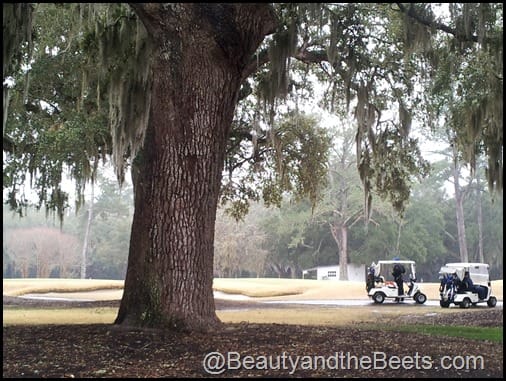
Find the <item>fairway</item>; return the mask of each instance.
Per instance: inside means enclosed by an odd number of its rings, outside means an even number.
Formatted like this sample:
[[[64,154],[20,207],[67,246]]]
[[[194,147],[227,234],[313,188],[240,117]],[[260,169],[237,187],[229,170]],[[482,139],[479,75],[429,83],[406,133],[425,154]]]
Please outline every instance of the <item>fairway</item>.
[[[24,308],[12,307],[3,309],[3,326],[16,325],[43,325],[66,324],[112,324],[117,316],[118,309],[107,307],[81,308]]]
[[[339,281],[265,278],[215,278],[213,284],[213,290],[232,295],[241,295],[259,300],[307,300],[368,299],[363,282],[351,281]],[[10,296],[19,296],[27,294],[47,294],[51,297],[60,297],[80,299],[103,300],[116,300],[121,299],[124,282],[120,280],[70,279],[30,279],[3,279],[3,294]],[[439,300],[439,283],[420,283],[420,287],[430,300]],[[494,280],[492,284],[492,291],[498,300],[503,300],[503,280]]]
[[[218,310],[217,315],[223,323],[269,323],[307,325],[318,325],[341,326],[352,323],[381,322],[386,323],[400,315],[407,315],[421,313],[425,314],[448,313],[458,313],[458,309],[442,309],[438,307],[427,307],[422,310],[417,306],[406,306],[386,305],[379,307],[373,305],[357,307],[341,307],[297,306],[281,308],[275,306],[271,307],[234,309]],[[32,308],[11,307],[3,309],[3,325],[34,325],[57,324],[112,324],[117,316],[118,309],[112,307],[70,308]]]
[[[224,279],[214,279],[214,290],[231,296],[242,295],[245,300],[252,302],[251,306],[246,305],[240,308],[218,310],[217,314],[221,321],[232,323],[248,322],[253,323],[268,323],[339,326],[357,322],[372,322],[380,320],[386,322],[402,314],[435,314],[458,313],[458,309],[442,309],[438,307],[407,305],[398,306],[394,304],[341,307],[286,305],[282,307],[274,302],[302,300],[368,299],[362,282],[340,281],[327,281],[292,279],[258,278]],[[3,279],[4,295],[15,296],[40,293],[49,298],[64,298],[78,301],[81,300],[112,301],[121,299],[122,293],[123,281],[66,279]],[[111,307],[72,308],[71,302],[68,308],[40,308],[6,306],[3,310],[3,325],[36,324],[112,324],[117,314],[117,308]],[[430,299],[438,299],[438,283],[423,283],[422,288]],[[493,290],[498,299],[502,301],[502,281],[493,281]],[[268,301],[274,304],[257,303]]]
[[[85,279],[76,279],[30,278],[18,278],[14,279],[3,279],[3,294],[10,296],[19,296],[31,293],[45,293],[56,292],[60,293],[85,292],[104,290],[122,290],[124,283],[122,280],[107,280]]]

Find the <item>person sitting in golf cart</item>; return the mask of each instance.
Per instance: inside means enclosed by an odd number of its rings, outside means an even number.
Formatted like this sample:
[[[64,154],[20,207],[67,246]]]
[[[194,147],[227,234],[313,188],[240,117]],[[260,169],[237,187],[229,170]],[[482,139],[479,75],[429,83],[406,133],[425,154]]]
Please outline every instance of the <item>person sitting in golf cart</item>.
[[[376,274],[378,270],[377,266],[373,261],[371,265],[368,269],[366,281],[366,289],[368,293],[370,289],[377,287],[382,287],[383,284],[385,284],[385,280],[383,276],[377,276]]]
[[[470,276],[469,271],[466,271],[462,280],[459,287],[459,291],[462,292],[471,291],[469,292],[477,293],[479,298],[482,299],[486,298],[487,290],[483,287],[478,285],[474,285],[474,284]]]
[[[459,287],[459,291],[464,292],[466,291],[477,292],[476,286],[474,284],[471,278],[470,277],[469,271],[465,271],[464,276],[460,283]]]

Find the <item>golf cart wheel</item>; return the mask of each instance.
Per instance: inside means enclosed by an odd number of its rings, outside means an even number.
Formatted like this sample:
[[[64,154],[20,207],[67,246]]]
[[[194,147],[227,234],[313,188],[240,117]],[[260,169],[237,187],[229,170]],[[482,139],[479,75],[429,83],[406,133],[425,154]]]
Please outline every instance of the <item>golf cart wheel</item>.
[[[450,301],[448,300],[440,300],[440,306],[444,308],[448,308],[450,305]]]
[[[426,295],[420,292],[419,292],[415,294],[414,299],[417,304],[423,304],[425,303],[427,299]]]
[[[376,292],[373,296],[372,298],[375,303],[380,304],[384,302],[385,298],[385,294],[381,292]]]
[[[488,299],[487,304],[490,307],[495,307],[497,303],[497,300],[495,296],[492,296]]]
[[[460,304],[460,308],[469,308],[471,305],[470,299],[468,298],[464,298]]]

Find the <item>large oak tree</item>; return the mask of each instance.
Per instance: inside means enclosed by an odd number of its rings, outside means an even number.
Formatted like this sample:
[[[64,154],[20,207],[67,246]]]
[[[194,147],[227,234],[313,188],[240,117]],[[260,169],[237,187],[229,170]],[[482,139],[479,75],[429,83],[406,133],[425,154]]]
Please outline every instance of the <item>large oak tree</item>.
[[[266,35],[275,29],[275,17],[268,4],[220,5],[173,4],[133,5],[153,40],[152,85],[151,102],[144,144],[133,164],[132,172],[135,196],[135,208],[130,245],[130,253],[124,293],[116,323],[120,324],[194,328],[208,327],[218,321],[215,312],[212,284],[213,278],[213,248],[216,213],[228,136],[240,88],[249,60]]]

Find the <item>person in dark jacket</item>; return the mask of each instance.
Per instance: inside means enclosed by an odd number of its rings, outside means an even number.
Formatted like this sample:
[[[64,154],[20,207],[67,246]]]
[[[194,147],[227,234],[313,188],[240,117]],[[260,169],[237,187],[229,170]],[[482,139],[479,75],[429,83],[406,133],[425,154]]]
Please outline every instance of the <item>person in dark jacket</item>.
[[[478,288],[475,286],[472,280],[468,271],[466,271],[463,278],[461,282],[461,290],[464,291],[479,292]]]
[[[402,276],[405,272],[405,267],[401,264],[395,264],[393,268],[393,270],[392,274],[394,278],[394,280],[398,287],[398,294],[399,296],[404,294],[404,282]]]

